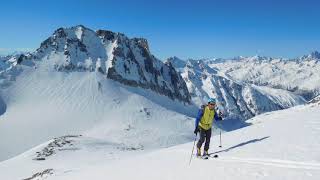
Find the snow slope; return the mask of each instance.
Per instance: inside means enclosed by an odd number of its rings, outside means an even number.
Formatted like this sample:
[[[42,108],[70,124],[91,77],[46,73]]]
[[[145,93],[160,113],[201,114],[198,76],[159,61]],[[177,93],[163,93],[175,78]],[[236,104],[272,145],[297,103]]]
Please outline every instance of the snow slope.
[[[2,91],[4,101],[7,106],[6,112],[0,118],[0,137],[2,137],[0,144],[0,160],[8,159],[54,137],[70,134],[81,134],[85,131],[90,131],[90,136],[94,137],[96,133],[101,138],[107,138],[110,142],[133,143],[139,143],[146,147],[151,146],[167,146],[187,141],[189,132],[193,123],[187,115],[193,116],[196,111],[196,107],[189,105],[184,106],[181,102],[172,100],[168,97],[158,94],[152,91],[123,85],[112,80],[106,79],[100,72],[58,72],[52,68],[50,62],[37,63],[37,70],[35,71],[33,67],[25,67],[23,72],[12,85]],[[166,129],[167,134],[161,133],[160,129]]]
[[[268,179],[279,180],[288,179],[292,180],[301,179],[316,180],[320,178],[320,142],[319,138],[320,132],[320,104],[311,104],[309,105],[297,106],[289,109],[262,114],[247,121],[251,126],[222,134],[222,148],[218,148],[219,143],[217,135],[212,138],[210,153],[220,155],[217,159],[202,160],[193,157],[189,166],[189,160],[193,143],[191,142],[172,147],[150,151],[137,148],[113,148],[118,144],[112,144],[104,139],[96,139],[85,136],[63,137],[50,141],[14,158],[0,163],[0,179],[18,179],[32,177],[36,177],[40,179],[98,179],[187,179],[241,179]],[[55,152],[42,161],[32,160],[38,155],[43,156],[43,149],[47,146],[55,147]],[[62,146],[63,139],[69,140],[73,145],[67,144]],[[57,146],[60,142],[61,147]]]

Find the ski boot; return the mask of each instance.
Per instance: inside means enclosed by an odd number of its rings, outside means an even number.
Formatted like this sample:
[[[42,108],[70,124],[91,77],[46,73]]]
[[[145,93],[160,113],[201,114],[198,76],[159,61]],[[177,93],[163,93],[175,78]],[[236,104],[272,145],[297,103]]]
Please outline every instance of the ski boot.
[[[209,156],[209,154],[207,150],[205,150],[203,154],[204,157]]]
[[[197,157],[201,157],[201,149],[199,148],[197,148],[197,152],[196,155]]]

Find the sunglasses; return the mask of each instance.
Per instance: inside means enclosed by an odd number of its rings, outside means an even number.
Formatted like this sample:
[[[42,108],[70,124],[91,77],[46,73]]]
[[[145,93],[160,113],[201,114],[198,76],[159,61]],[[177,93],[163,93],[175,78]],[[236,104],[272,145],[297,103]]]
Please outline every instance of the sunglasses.
[[[213,105],[214,107],[215,103],[209,103],[209,105]]]

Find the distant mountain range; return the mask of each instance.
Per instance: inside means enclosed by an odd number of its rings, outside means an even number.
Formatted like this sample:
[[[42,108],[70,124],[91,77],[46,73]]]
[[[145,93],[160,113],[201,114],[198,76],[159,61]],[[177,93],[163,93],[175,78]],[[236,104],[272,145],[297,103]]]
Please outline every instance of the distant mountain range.
[[[248,119],[256,115],[266,112],[288,108],[297,105],[305,103],[306,101],[304,97],[284,89],[275,88],[243,81],[234,78],[224,71],[213,65],[217,65],[213,61],[207,60],[182,60],[176,57],[173,57],[166,60],[172,63],[181,74],[184,79],[185,80],[193,102],[199,106],[205,103],[208,97],[215,97],[217,100],[221,110],[224,111],[224,114],[229,117],[235,119]],[[223,64],[228,61],[223,62],[219,59],[219,63]],[[235,63],[240,61],[232,60],[231,63]],[[250,64],[256,63],[254,61],[249,63]]]

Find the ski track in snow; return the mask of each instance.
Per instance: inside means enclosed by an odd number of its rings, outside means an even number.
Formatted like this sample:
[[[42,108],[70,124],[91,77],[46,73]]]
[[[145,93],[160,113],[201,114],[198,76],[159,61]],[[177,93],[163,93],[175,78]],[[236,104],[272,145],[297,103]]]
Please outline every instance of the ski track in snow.
[[[276,159],[265,159],[253,158],[249,158],[229,157],[223,157],[219,156],[219,158],[215,158],[211,157],[210,160],[212,159],[215,161],[227,162],[234,163],[244,163],[258,165],[272,166],[277,167],[295,169],[305,169],[316,170],[320,170],[320,163],[301,162],[295,161],[284,160]]]

